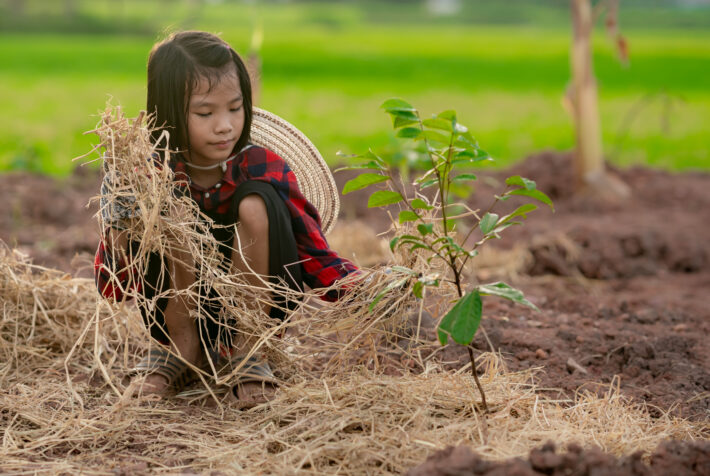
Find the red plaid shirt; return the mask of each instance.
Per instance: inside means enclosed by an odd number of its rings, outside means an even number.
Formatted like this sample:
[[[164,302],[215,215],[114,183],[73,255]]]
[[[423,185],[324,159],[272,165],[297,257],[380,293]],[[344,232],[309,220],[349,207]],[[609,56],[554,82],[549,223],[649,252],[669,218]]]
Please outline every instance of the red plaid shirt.
[[[203,211],[216,211],[223,214],[229,209],[230,199],[238,186],[247,180],[258,180],[271,184],[286,204],[290,214],[305,284],[312,288],[328,287],[358,269],[349,261],[340,257],[330,249],[321,229],[321,222],[318,212],[312,204],[308,202],[299,189],[295,175],[281,157],[269,150],[254,146],[244,151],[227,163],[227,167],[222,179],[211,187],[207,188],[191,183],[189,187],[192,197]],[[122,259],[115,265],[111,251],[103,239],[99,243],[94,265],[96,282],[100,293],[105,297],[119,300],[123,299],[126,290],[130,289],[139,292],[140,279],[132,275]],[[186,166],[183,162],[175,162],[174,169],[176,177],[181,180],[187,177]],[[339,297],[339,292],[331,291],[322,298],[331,302]],[[112,271],[116,273],[116,277],[112,280]]]

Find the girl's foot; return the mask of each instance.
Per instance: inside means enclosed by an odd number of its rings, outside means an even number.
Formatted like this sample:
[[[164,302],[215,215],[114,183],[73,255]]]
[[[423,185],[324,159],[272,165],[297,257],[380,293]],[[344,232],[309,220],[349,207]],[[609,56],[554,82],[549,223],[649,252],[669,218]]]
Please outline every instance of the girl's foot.
[[[240,356],[233,356],[230,364],[234,366],[241,366],[240,370],[237,376],[237,382],[231,388],[231,397],[235,400],[239,408],[252,408],[272,400],[274,397],[278,383],[267,361],[261,360],[253,356],[245,360]]]
[[[245,409],[254,407],[272,400],[275,396],[276,388],[273,384],[265,382],[247,382],[245,383],[238,384],[232,388],[232,392],[238,401],[239,407]]]
[[[164,396],[168,391],[170,386],[167,378],[159,374],[148,374],[145,378],[139,388],[138,392],[142,395],[157,395]],[[134,378],[140,378],[139,376]]]
[[[136,367],[135,374],[132,378],[128,388],[133,388],[133,396],[146,395],[156,395],[163,396],[173,389],[179,391],[192,381],[194,373],[186,363],[166,348],[157,348],[150,351]],[[204,355],[200,353],[193,365],[200,367],[204,365],[205,361]]]

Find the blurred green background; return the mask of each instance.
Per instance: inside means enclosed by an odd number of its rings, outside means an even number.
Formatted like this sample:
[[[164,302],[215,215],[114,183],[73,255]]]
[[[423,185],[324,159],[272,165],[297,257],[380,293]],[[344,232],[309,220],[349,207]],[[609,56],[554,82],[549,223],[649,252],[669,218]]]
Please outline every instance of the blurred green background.
[[[499,165],[506,165],[542,149],[571,149],[574,129],[561,101],[569,79],[570,20],[568,0],[469,0],[313,1],[123,0],[0,0],[0,170],[31,170],[60,175],[68,173],[79,163],[71,159],[91,150],[93,138],[82,133],[91,129],[108,99],[134,116],[145,104],[145,62],[152,44],[171,30],[191,28],[221,33],[240,53],[248,53],[254,31],[263,30],[261,106],[296,124],[314,141],[330,164],[338,163],[337,151],[364,152],[369,146],[381,150],[395,147],[389,120],[377,107],[389,96],[403,97],[427,114],[453,108]],[[710,168],[710,0],[622,0],[619,19],[630,48],[630,65],[621,65],[601,21],[593,41],[606,155],[617,165],[643,163],[674,170]]]

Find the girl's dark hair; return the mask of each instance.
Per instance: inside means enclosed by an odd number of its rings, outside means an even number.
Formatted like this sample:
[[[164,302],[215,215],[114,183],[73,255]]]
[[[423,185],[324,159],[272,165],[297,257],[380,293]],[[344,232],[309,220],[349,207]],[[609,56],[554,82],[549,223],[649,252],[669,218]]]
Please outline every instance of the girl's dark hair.
[[[155,114],[155,122],[157,129],[153,131],[153,139],[157,142],[163,130],[167,129],[170,134],[169,144],[165,144],[173,151],[178,150],[183,151],[190,148],[187,123],[189,99],[201,78],[207,79],[210,89],[219,82],[226,69],[234,63],[241,90],[245,117],[243,130],[234,150],[239,151],[247,144],[252,120],[252,93],[250,79],[246,66],[238,54],[224,41],[211,33],[196,31],[177,32],[154,46],[149,56],[147,72],[147,112]]]

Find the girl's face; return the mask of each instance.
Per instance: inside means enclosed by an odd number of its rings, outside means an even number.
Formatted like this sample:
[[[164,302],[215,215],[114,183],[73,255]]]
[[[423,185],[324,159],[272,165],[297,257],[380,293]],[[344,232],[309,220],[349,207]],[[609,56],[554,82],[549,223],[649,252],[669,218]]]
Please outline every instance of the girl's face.
[[[236,144],[242,133],[245,115],[243,107],[242,94],[235,67],[232,66],[210,90],[207,78],[201,78],[197,86],[189,99],[187,123],[190,146],[187,156],[188,160],[192,163],[203,166],[211,165],[225,160],[230,157]]]

